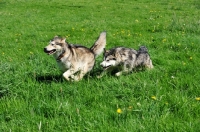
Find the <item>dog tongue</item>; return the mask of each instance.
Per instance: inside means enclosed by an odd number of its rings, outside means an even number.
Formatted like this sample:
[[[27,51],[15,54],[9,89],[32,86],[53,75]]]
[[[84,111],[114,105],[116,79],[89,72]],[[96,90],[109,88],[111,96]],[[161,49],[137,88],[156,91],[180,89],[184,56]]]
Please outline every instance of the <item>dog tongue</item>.
[[[51,51],[47,54],[49,55],[53,53],[53,51]]]

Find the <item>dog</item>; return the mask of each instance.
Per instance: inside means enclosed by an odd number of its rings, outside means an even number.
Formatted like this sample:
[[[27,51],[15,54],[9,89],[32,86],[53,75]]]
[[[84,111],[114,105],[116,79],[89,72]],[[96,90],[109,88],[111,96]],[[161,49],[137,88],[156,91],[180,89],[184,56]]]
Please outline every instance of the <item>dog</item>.
[[[152,61],[150,58],[150,54],[149,56],[148,49],[144,46],[140,46],[139,50],[135,50],[130,48],[122,47],[113,48],[109,50],[105,50],[104,48],[104,59],[102,63],[100,64],[103,68],[105,74],[105,71],[112,71],[117,70],[117,73],[115,73],[116,76],[120,76],[121,74],[131,72],[134,68],[141,67],[146,67],[152,69],[153,67]],[[104,76],[103,75],[103,74],[99,76],[100,77]]]
[[[64,78],[69,81],[78,81],[82,79],[84,75],[93,69],[95,62],[95,58],[102,53],[106,45],[106,32],[102,32],[96,41],[92,46],[93,47],[89,48],[79,45],[73,44],[69,44],[67,43],[65,38],[63,38],[56,36],[50,41],[49,45],[48,45],[44,48],[44,52],[48,54],[49,55],[53,55],[53,56],[56,60],[57,63],[60,68],[64,73],[63,74]]]

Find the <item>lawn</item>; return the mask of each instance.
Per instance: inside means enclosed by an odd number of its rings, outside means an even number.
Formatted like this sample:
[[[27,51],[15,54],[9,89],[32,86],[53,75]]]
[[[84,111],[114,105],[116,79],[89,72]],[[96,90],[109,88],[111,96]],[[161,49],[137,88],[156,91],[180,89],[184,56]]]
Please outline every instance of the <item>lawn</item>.
[[[200,69],[199,65],[200,59],[200,0],[156,0],[152,1],[148,0],[89,0],[85,1],[79,0],[70,0],[66,1],[58,0],[45,0],[41,1],[33,0],[0,0],[0,43],[0,131],[5,132],[28,132],[40,131],[49,132],[63,131],[75,132],[79,131],[132,132],[155,132],[196,132],[200,130]],[[109,74],[99,79],[96,77],[101,73],[102,69],[99,65],[103,58],[102,55],[98,57],[94,69],[79,82],[68,82],[62,77],[62,73],[57,66],[53,57],[45,54],[42,50],[55,35],[59,35],[65,37],[69,43],[77,44],[81,44],[87,47],[91,47],[101,31],[107,31],[107,50],[113,47],[122,46],[137,49],[144,44],[148,49],[155,69],[150,70],[143,70],[135,71],[130,74],[117,77]]]

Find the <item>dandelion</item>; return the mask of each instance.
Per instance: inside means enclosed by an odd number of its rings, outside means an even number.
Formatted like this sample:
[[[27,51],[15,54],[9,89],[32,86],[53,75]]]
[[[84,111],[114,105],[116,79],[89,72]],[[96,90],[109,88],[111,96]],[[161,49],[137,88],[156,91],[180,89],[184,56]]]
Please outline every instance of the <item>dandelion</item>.
[[[118,115],[119,114],[123,113],[122,112],[122,111],[119,107],[117,110]]]
[[[196,97],[196,100],[199,101],[200,101],[200,97]]]
[[[154,100],[157,100],[156,96],[154,96],[150,97]]]

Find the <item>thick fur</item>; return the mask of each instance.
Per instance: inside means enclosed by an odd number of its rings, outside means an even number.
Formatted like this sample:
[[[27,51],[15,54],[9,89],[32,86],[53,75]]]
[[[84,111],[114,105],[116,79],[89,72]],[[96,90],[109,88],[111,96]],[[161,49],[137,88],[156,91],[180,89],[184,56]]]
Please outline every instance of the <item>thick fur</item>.
[[[145,46],[141,46],[137,51],[133,49],[129,48],[121,47],[113,48],[109,50],[104,50],[104,61],[100,64],[104,69],[104,71],[112,71],[117,69],[119,71],[114,75],[119,76],[123,73],[126,73],[131,71],[135,68],[140,66],[144,66],[148,68],[153,68],[152,60],[150,58],[150,54],[149,56],[148,51],[146,47]]]
[[[92,70],[95,63],[95,59],[98,55],[102,53],[104,48],[105,48],[106,42],[106,32],[102,32],[99,37],[91,48],[84,47],[84,46],[69,44],[64,39],[57,36],[56,36],[50,41],[49,45],[48,45],[44,48],[44,52],[50,55],[52,54],[56,60],[58,65],[63,72],[64,72],[63,75],[66,80],[72,80],[77,81],[81,80],[86,73]]]

